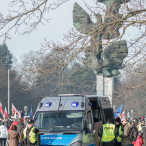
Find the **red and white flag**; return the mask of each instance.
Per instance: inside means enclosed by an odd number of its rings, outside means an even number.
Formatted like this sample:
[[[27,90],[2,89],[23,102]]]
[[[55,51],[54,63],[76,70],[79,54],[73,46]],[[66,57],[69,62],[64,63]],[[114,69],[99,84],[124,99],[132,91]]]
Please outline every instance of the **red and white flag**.
[[[130,117],[129,111],[127,114],[127,119],[131,118]]]
[[[19,111],[17,111],[18,117],[21,118],[21,115]]]
[[[18,110],[16,110],[14,118],[15,117],[16,119],[18,114],[18,118],[20,118],[20,114]]]
[[[6,107],[5,108],[4,113],[4,117],[7,118],[8,118],[8,115]]]
[[[125,112],[124,110],[120,117],[122,118],[123,116],[124,118]]]
[[[0,103],[0,112],[3,116],[3,110],[1,102]]]
[[[16,107],[13,105],[13,102],[12,105],[12,115],[16,115],[15,114],[17,111]]]

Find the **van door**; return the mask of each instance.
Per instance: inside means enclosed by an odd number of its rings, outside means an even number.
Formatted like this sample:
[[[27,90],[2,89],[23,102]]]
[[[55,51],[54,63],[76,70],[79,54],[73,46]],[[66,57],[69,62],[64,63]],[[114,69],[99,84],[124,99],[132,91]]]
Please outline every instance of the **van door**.
[[[94,123],[97,122],[98,122],[102,121],[104,124],[104,116],[102,108],[98,99],[96,98],[97,99],[92,98],[92,100],[90,97],[90,101],[91,109],[92,110]]]
[[[86,128],[88,129],[86,129],[84,134],[83,135],[83,145],[86,146],[95,146],[95,136],[94,129],[93,116],[92,111],[88,111],[87,113],[86,120]]]
[[[102,107],[99,100],[96,98],[90,98],[90,102],[91,110],[93,114],[94,127],[95,131],[94,135],[95,137],[95,145],[98,146],[100,145],[101,138],[99,137],[98,132],[100,128],[101,130],[102,125],[104,122],[104,115],[102,109]]]

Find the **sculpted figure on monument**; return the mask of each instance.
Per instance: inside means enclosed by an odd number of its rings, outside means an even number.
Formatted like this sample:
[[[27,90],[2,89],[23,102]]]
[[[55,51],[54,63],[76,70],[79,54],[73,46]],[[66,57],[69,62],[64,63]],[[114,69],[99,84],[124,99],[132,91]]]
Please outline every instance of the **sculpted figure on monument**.
[[[117,18],[118,19],[122,18],[122,16],[123,15],[119,14],[119,11],[121,4],[129,2],[130,0],[102,0],[98,0],[98,2],[100,2],[105,3],[106,7],[104,22],[102,19],[101,15],[99,14],[96,15],[97,20],[97,24],[92,22],[88,13],[76,3],[75,3],[73,11],[73,22],[74,26],[79,32],[83,34],[87,34],[91,36],[91,46],[90,46],[85,49],[86,61],[88,65],[89,66],[94,70],[95,74],[100,75],[102,75],[106,77],[111,77],[119,74],[121,73],[117,70],[121,68],[122,68],[123,59],[128,55],[127,43],[125,40],[116,42],[114,42],[108,46],[104,49],[103,50],[102,39],[106,39],[108,40],[116,38],[120,35],[119,30],[122,24],[120,23],[115,24],[117,25],[109,24],[107,23],[115,22]],[[101,27],[103,26],[106,25],[103,29],[99,31],[100,26]]]
[[[111,22],[115,22],[117,20],[121,19],[123,15],[121,14],[119,14],[119,10],[121,6],[121,4],[123,4],[128,2],[131,0],[98,0],[96,1],[101,2],[105,4],[106,6],[105,16],[104,20],[104,24],[111,23]],[[120,35],[119,30],[120,26],[121,28],[121,23],[117,23],[116,25],[110,24],[112,25],[107,25],[107,26],[104,31],[105,31],[106,35],[105,34],[104,39],[112,39],[116,38]],[[108,32],[110,33],[107,33]]]

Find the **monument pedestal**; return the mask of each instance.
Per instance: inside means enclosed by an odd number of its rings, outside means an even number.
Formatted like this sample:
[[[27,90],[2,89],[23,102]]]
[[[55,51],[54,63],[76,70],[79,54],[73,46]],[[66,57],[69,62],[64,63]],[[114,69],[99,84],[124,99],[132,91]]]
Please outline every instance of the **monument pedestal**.
[[[96,84],[97,82],[96,89],[96,94],[99,96],[104,96],[109,98],[111,106],[112,108],[112,101],[114,89],[114,78],[112,77],[104,77],[101,75],[102,76],[96,75],[96,82],[97,80]]]

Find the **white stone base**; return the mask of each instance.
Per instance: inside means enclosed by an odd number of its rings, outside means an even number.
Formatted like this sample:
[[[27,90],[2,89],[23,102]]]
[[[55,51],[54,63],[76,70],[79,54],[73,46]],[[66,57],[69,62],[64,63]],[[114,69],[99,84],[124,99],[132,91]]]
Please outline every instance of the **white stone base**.
[[[112,100],[114,88],[114,78],[100,76],[96,75],[97,84],[96,87],[96,92],[98,96],[105,96],[109,98],[111,105],[112,107]]]

